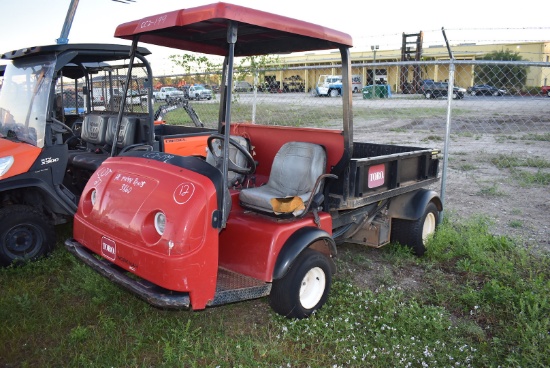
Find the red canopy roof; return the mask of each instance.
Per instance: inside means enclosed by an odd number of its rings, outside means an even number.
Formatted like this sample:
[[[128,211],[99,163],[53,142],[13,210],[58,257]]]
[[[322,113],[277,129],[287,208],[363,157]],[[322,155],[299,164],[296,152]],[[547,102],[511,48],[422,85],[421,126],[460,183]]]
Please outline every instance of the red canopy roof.
[[[190,51],[223,56],[227,55],[227,28],[230,20],[238,23],[238,37],[235,49],[235,56],[245,56],[319,50],[336,49],[342,47],[352,47],[352,40],[350,35],[326,27],[245,7],[220,2],[213,4],[174,11],[148,17],[119,25],[116,30],[115,37],[132,40],[134,36],[139,35],[142,42]]]

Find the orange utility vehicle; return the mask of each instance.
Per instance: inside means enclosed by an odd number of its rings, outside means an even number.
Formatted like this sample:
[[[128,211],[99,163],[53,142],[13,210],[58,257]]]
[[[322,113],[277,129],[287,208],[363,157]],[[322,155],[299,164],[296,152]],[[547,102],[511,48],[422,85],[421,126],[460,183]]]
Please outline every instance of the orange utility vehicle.
[[[100,44],[64,44],[33,47],[3,53],[0,58],[9,61],[5,69],[0,97],[0,267],[19,261],[33,260],[47,253],[55,246],[55,225],[69,221],[76,211],[81,191],[91,175],[106,157],[128,150],[145,148],[161,150],[167,147],[178,152],[184,147],[196,147],[191,152],[205,153],[206,137],[200,137],[199,143],[193,144],[174,142],[179,132],[188,132],[187,128],[170,127],[171,141],[165,146],[167,128],[162,125],[154,127],[151,89],[152,72],[145,56],[151,53],[146,49],[122,45]],[[144,97],[138,105],[132,103],[134,91]],[[132,74],[127,73],[131,50],[133,59]],[[201,125],[195,113],[191,131],[195,132],[195,125]],[[157,117],[175,106],[161,107]],[[191,107],[185,105],[186,112]]]
[[[393,240],[409,245],[419,254],[424,253],[426,237],[435,231],[442,205],[436,192],[424,188],[438,181],[439,150],[353,141],[350,50],[353,41],[349,35],[318,25],[231,4],[217,3],[153,16],[119,25],[114,36],[133,41],[133,48],[140,42],[224,57],[223,87],[220,100],[218,131],[208,136],[208,158],[153,152],[130,152],[105,160],[84,189],[74,221],[73,237],[65,242],[67,249],[98,272],[158,307],[199,309],[269,295],[270,304],[277,313],[292,318],[304,318],[323,306],[329,295],[338,243],[350,242],[379,247]],[[343,107],[343,126],[337,130],[254,124],[232,121],[232,88],[235,57],[310,51],[338,49],[342,57]]]

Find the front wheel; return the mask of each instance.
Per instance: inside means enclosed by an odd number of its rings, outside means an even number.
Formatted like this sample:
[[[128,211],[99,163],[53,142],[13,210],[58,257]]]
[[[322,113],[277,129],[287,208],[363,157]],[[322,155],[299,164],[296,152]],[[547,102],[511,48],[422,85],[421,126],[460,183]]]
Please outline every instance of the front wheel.
[[[15,205],[0,209],[0,266],[7,266],[14,263],[28,261],[32,261],[45,255],[52,250],[55,244],[55,232],[54,225],[38,210],[32,207],[24,205]]]
[[[391,240],[410,247],[416,255],[421,256],[426,252],[426,243],[430,235],[434,233],[439,222],[439,212],[436,206],[432,201],[426,207],[423,214],[419,219],[415,220],[392,219]]]
[[[288,318],[304,318],[309,316],[315,311],[321,308],[327,300],[331,284],[332,278],[329,261],[326,256],[319,252],[311,249],[306,249],[298,256],[287,273],[280,279],[273,281],[270,297],[270,305],[275,312]]]
[[[339,95],[339,91],[336,89],[334,89],[330,91],[329,94],[330,97],[338,97]]]

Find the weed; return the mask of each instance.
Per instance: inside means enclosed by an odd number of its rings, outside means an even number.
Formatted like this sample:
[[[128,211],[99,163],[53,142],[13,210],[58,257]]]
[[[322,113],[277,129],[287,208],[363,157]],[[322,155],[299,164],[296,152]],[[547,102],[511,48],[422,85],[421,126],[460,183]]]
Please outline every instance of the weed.
[[[307,319],[291,321],[270,311],[266,298],[198,311],[169,311],[153,308],[143,301],[118,288],[82,265],[62,249],[56,249],[50,257],[28,265],[0,270],[0,318],[2,325],[0,332],[0,362],[7,366],[182,366],[191,367],[214,366],[226,367],[333,366],[550,366],[550,256],[531,253],[510,238],[490,234],[491,221],[483,216],[457,222],[448,214],[428,244],[428,251],[422,259],[412,256],[408,248],[393,244],[385,249],[365,249],[361,246],[347,245],[337,267],[350,270],[335,274],[328,304]],[[422,277],[417,288],[404,288],[397,275],[411,266],[420,271],[415,277]],[[375,284],[354,282],[362,272],[370,275]]]
[[[493,184],[492,186],[483,188],[481,189],[480,190],[478,194],[484,196],[503,196],[505,195],[504,192],[500,191],[497,184]]]
[[[523,222],[519,220],[511,220],[508,224],[509,227],[514,228],[519,228],[523,227]]]
[[[523,139],[527,140],[542,141],[550,141],[550,133],[541,134],[537,134],[531,133],[533,134],[527,134],[523,136]]]
[[[467,163],[465,163],[460,165],[459,165],[458,169],[462,171],[471,171],[476,169],[477,167],[475,165]]]

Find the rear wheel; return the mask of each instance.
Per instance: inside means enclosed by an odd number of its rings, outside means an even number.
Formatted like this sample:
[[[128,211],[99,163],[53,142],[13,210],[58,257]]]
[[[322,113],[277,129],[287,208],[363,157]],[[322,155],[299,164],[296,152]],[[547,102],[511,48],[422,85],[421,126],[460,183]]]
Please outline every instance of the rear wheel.
[[[426,207],[422,216],[416,220],[392,219],[391,240],[410,247],[416,255],[421,256],[426,252],[426,242],[429,236],[435,232],[439,219],[439,212],[436,206],[432,201]]]
[[[306,249],[298,256],[287,273],[280,279],[274,280],[270,296],[270,305],[274,311],[288,318],[302,318],[307,317],[323,306],[327,299],[331,284],[331,275],[329,262],[326,256],[319,252],[310,249]]]
[[[13,263],[36,260],[36,259],[46,255],[55,246],[55,232],[54,225],[48,220],[44,214],[32,207],[24,205],[16,205],[0,209],[0,265],[7,266]]]
[[[336,97],[339,96],[339,91],[336,89],[332,89],[334,90],[331,90],[329,94],[331,98],[332,97]]]
[[[425,98],[427,99],[431,99],[433,97],[431,93],[432,92],[426,92],[425,94]]]

